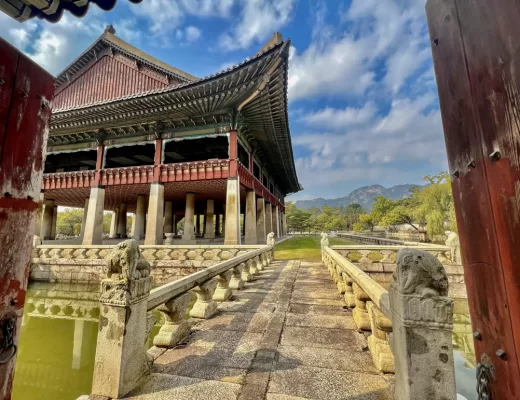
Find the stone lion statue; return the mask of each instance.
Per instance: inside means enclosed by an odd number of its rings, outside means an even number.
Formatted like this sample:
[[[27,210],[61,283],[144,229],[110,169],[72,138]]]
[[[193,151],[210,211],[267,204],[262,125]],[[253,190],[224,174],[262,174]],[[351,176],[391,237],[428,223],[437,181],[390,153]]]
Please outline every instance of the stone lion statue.
[[[106,258],[106,264],[104,270],[108,278],[117,281],[124,280],[124,281],[140,279],[150,275],[150,263],[143,257],[136,240],[131,239],[119,243]]]
[[[273,246],[274,248],[275,242],[275,236],[273,232],[272,232],[267,235],[267,237],[266,242],[268,246]]]
[[[321,233],[321,241],[320,243],[322,248],[324,247],[328,247],[329,245],[328,234],[324,233]]]
[[[397,268],[393,275],[393,280],[392,285],[393,289],[403,294],[416,295],[423,297],[448,296],[448,278],[442,263],[432,254],[420,250],[409,248],[402,248],[397,255]]]

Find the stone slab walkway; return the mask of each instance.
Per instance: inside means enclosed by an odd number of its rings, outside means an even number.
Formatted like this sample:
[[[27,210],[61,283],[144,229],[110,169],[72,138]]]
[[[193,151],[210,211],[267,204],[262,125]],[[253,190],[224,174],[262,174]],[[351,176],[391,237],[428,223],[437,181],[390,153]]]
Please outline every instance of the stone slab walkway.
[[[231,301],[220,304],[218,315],[196,324],[186,346],[166,351],[156,359],[151,377],[141,384],[128,398],[135,400],[190,399],[286,400],[315,399],[341,400],[346,399],[367,400],[392,399],[389,380],[377,372],[372,361],[364,334],[357,331],[353,319],[324,266],[320,263],[293,261],[275,261],[243,289],[235,293]]]

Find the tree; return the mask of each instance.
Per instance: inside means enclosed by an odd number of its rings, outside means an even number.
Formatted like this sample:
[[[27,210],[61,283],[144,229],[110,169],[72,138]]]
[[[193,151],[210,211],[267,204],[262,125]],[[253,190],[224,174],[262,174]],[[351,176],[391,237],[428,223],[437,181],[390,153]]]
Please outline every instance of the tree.
[[[58,213],[56,223],[56,233],[66,236],[75,236],[80,234],[83,218],[83,209],[67,208],[65,210]]]
[[[371,214],[361,214],[359,217],[359,222],[355,224],[359,230],[360,227],[362,229],[360,230],[370,229],[372,232],[375,225],[375,221],[373,215]],[[356,228],[353,229],[356,230]]]

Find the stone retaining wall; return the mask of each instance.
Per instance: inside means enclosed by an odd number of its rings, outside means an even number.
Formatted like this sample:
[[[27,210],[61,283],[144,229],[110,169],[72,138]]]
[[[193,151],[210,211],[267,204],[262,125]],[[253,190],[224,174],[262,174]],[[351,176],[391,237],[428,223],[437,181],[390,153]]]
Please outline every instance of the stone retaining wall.
[[[83,246],[79,245],[63,245],[57,246],[43,245],[35,247],[31,264],[30,281],[77,283],[97,283],[101,280],[102,269],[106,262],[105,258],[114,246],[102,245]],[[154,285],[161,285],[178,279],[215,264],[263,247],[259,246],[201,245],[187,245],[183,246],[167,245],[160,245],[156,246],[140,246],[143,255],[151,264]]]

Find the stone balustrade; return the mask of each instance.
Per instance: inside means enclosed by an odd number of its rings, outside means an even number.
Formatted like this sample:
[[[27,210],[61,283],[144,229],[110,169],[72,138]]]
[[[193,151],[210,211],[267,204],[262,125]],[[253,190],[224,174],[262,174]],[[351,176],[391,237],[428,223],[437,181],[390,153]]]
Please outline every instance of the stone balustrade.
[[[452,342],[453,318],[453,300],[448,297],[448,278],[442,264],[436,255],[417,248],[401,248],[394,257],[395,266],[391,283],[387,289],[377,282],[358,266],[354,264],[334,247],[328,247],[328,240],[325,236],[322,240],[322,258],[347,305],[351,309],[354,320],[358,328],[372,333],[368,338],[368,345],[375,365],[382,373],[396,373],[395,396],[396,400],[427,398],[456,399]],[[389,259],[391,255],[385,248],[383,256]],[[362,256],[369,259],[368,254]]]
[[[104,271],[108,278],[101,281],[100,312],[100,319],[92,388],[92,395],[113,398],[121,398],[131,391],[142,378],[149,373],[153,360],[169,348],[173,348],[184,340],[190,334],[192,321],[185,318],[188,313],[191,318],[209,318],[217,311],[217,303],[229,300],[233,290],[238,290],[243,287],[243,280],[248,280],[272,262],[273,250],[272,245],[250,248],[246,252],[236,248],[235,255],[184,277],[151,290],[150,246],[139,246],[135,240],[127,240],[112,248],[105,261]],[[157,323],[156,311],[160,312],[164,321],[153,341],[154,346],[147,353],[145,343],[153,326]],[[194,292],[197,298],[189,311]]]
[[[332,249],[357,266],[384,287],[387,288],[392,280],[392,275],[396,269],[396,260],[398,251],[405,246],[358,245],[339,245],[330,247]],[[457,298],[466,298],[466,293],[463,266],[454,264],[451,259],[451,250],[448,246],[438,245],[431,245],[417,244],[419,245],[409,247],[427,252],[435,257],[443,264],[447,274],[450,286],[450,296]]]
[[[99,283],[102,269],[105,264],[105,259],[114,247],[109,245],[39,245],[34,250],[31,264],[30,281],[77,283]],[[145,245],[140,247],[143,255],[150,262],[155,285],[163,284],[183,277],[218,263],[260,248],[262,246],[246,245],[235,246],[227,245]]]

